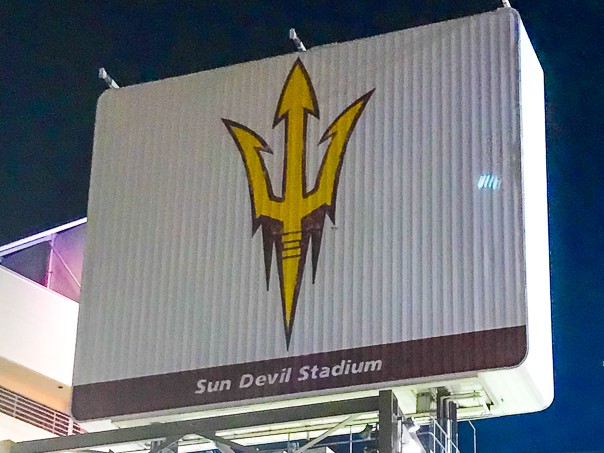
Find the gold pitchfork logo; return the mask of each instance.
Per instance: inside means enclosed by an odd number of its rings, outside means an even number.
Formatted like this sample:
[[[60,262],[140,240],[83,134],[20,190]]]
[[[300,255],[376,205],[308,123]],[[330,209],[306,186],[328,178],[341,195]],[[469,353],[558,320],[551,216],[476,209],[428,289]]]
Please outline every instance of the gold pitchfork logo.
[[[275,195],[261,152],[272,154],[272,150],[260,135],[243,125],[227,119],[223,121],[239,150],[245,166],[251,199],[253,235],[262,226],[266,280],[268,291],[273,247],[276,252],[280,284],[286,345],[289,350],[294,318],[308,247],[312,243],[313,284],[315,280],[325,216],[329,216],[335,224],[335,206],[338,182],[344,156],[349,139],[356,124],[374,90],[372,90],[357,99],[338,116],[327,129],[320,140],[319,145],[330,140],[312,190],[307,190],[306,167],[307,123],[309,115],[319,119],[318,103],[309,75],[301,60],[297,59],[292,68],[283,87],[274,117],[273,128],[285,121],[285,157],[282,184],[282,197]]]

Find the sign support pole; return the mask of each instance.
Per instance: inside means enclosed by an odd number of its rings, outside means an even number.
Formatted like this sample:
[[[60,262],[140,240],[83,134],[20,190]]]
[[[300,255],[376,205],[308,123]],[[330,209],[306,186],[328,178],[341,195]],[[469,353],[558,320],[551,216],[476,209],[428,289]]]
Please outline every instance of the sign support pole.
[[[398,401],[392,390],[380,391],[378,399],[379,401],[379,430],[378,445],[380,453],[401,453],[401,438],[400,421],[404,416],[398,405]]]

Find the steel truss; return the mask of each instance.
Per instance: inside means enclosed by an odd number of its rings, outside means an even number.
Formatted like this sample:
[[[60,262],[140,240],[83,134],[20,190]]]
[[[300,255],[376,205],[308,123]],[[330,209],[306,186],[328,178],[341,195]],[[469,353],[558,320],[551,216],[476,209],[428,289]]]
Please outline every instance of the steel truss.
[[[219,431],[313,419],[376,412],[380,410],[379,397],[370,397],[291,407],[184,421],[170,422],[98,432],[15,443],[0,443],[0,453],[46,453],[83,450],[98,447],[106,447],[114,445],[162,440],[161,445],[165,447],[167,442],[173,443],[185,436],[193,434],[226,444],[242,452],[248,453],[253,449],[217,437],[215,433]],[[381,393],[392,393],[389,391]]]

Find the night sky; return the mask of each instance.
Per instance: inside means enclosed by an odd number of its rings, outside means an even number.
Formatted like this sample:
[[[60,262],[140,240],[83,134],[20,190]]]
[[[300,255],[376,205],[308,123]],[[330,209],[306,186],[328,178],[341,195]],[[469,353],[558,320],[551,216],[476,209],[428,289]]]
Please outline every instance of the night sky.
[[[86,215],[96,100],[106,87],[97,77],[98,68],[104,65],[120,85],[129,85],[292,52],[294,47],[287,37],[289,27],[295,27],[307,47],[360,38],[493,9],[501,2],[486,0],[419,1],[415,0],[350,2],[344,1],[164,1],[1,1],[0,6],[0,245]],[[604,249],[604,145],[604,58],[604,0],[512,0],[512,5],[518,9],[545,72],[546,96],[549,211],[556,395],[553,405],[544,412],[477,422],[479,452],[604,452],[602,409],[604,405],[604,268],[602,256]],[[472,452],[468,425],[462,427],[462,452]]]

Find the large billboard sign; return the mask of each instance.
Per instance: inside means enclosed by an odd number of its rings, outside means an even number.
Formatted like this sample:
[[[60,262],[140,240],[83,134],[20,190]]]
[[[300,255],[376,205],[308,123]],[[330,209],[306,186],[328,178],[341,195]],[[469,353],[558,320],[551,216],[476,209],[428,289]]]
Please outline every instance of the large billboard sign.
[[[74,379],[73,412],[80,419],[134,416],[346,392],[476,376],[487,386],[493,373],[523,368],[521,387],[534,388],[539,379],[530,370],[552,368],[548,317],[536,331],[533,313],[549,313],[549,302],[542,73],[516,13],[509,8],[491,13],[151,83],[108,91],[99,100],[95,136],[86,251]],[[539,395],[528,392],[531,410],[549,403],[551,375]],[[505,393],[502,375],[490,387]]]

